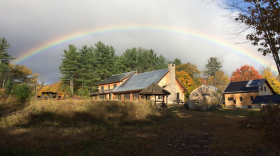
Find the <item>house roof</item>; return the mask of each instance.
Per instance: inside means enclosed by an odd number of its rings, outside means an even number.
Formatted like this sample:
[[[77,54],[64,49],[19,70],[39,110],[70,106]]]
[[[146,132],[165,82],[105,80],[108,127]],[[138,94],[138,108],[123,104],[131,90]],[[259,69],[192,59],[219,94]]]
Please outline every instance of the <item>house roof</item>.
[[[171,93],[161,87],[156,83],[154,83],[152,84],[140,92],[140,94],[153,95],[170,95]]]
[[[245,92],[255,92],[259,91],[262,85],[266,82],[274,94],[276,94],[266,79],[257,79],[255,80],[242,81],[230,82],[229,84],[226,88],[223,93],[228,93]]]
[[[253,104],[266,104],[270,103],[279,104],[280,102],[280,95],[263,95],[261,96],[256,96],[252,103]]]
[[[155,83],[159,83],[157,82],[161,80],[161,78],[169,71],[168,67],[167,69],[158,70],[144,73],[136,74],[138,75],[133,75],[127,80],[123,83],[115,88],[113,91],[114,92],[122,92],[131,91],[142,90],[146,88],[152,84]]]
[[[134,75],[132,74],[136,73],[136,71],[130,71],[132,72],[123,73],[115,75],[112,76],[99,83],[99,85],[104,84],[116,82],[118,82],[129,76]]]
[[[206,86],[211,89],[214,90],[218,89],[217,88],[213,86],[205,85]]]

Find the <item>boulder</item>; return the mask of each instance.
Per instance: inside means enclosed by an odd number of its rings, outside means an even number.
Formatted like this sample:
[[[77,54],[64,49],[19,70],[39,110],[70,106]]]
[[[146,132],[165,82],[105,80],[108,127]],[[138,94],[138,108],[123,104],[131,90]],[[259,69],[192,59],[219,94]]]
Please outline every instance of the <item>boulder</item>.
[[[187,105],[188,105],[189,109],[194,110],[196,110],[196,105],[194,101],[193,100],[189,100],[184,104]]]

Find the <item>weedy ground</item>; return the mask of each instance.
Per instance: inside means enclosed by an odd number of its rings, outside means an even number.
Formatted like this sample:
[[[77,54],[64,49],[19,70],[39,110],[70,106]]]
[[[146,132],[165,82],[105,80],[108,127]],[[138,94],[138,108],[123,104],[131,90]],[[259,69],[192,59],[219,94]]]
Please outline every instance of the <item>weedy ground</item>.
[[[152,104],[143,101],[137,102],[130,102],[108,101],[99,102],[88,100],[71,100],[57,101],[48,100],[44,101],[32,101],[25,104],[18,104],[14,102],[0,104],[0,155],[170,155],[260,155],[279,155],[279,143],[263,135],[258,125],[259,118],[258,114],[259,110],[249,110],[230,108],[225,108],[212,111],[193,111],[185,109],[182,105],[168,105],[167,109],[161,110],[154,108]]]

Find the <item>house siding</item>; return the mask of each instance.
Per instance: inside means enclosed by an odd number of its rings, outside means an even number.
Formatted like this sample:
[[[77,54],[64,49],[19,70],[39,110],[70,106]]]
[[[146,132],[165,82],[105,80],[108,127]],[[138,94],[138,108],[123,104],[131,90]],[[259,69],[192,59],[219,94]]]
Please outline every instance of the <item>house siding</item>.
[[[273,95],[273,93],[271,89],[270,88],[267,83],[264,83],[262,86],[263,90],[262,92],[260,88],[259,95]],[[265,92],[264,88],[265,86],[266,90]]]
[[[225,103],[227,107],[231,107],[233,106],[237,107],[250,106],[255,106],[253,105],[259,106],[256,104],[252,104],[251,96],[253,96],[253,99],[260,94],[258,93],[260,92],[249,92],[247,93],[239,93],[229,94],[225,94]],[[229,101],[228,98],[234,98],[232,99],[236,100],[236,104],[234,104],[234,101]],[[242,101],[240,101],[240,97],[242,97]]]

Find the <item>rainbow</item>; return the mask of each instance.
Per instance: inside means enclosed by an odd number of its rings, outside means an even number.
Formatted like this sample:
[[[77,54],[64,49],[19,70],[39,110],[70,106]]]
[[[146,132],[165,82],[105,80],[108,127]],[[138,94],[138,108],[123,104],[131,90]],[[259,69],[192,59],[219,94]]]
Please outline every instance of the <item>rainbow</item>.
[[[95,28],[77,32],[60,37],[49,41],[40,45],[29,50],[24,52],[13,61],[11,62],[14,64],[19,64],[33,57],[49,50],[56,47],[69,42],[72,41],[91,36],[96,35],[108,34],[109,33],[126,31],[146,31],[157,32],[170,33],[189,36],[192,37],[209,42],[234,52],[251,60],[259,64],[264,65],[264,61],[263,57],[260,57],[253,54],[238,47],[225,42],[212,36],[206,35],[208,34],[203,34],[197,31],[193,31],[187,30],[183,28],[163,26],[151,25],[148,26],[144,25],[121,25],[117,26],[111,26],[99,28]],[[273,66],[272,69],[274,73],[278,73],[277,67]]]

